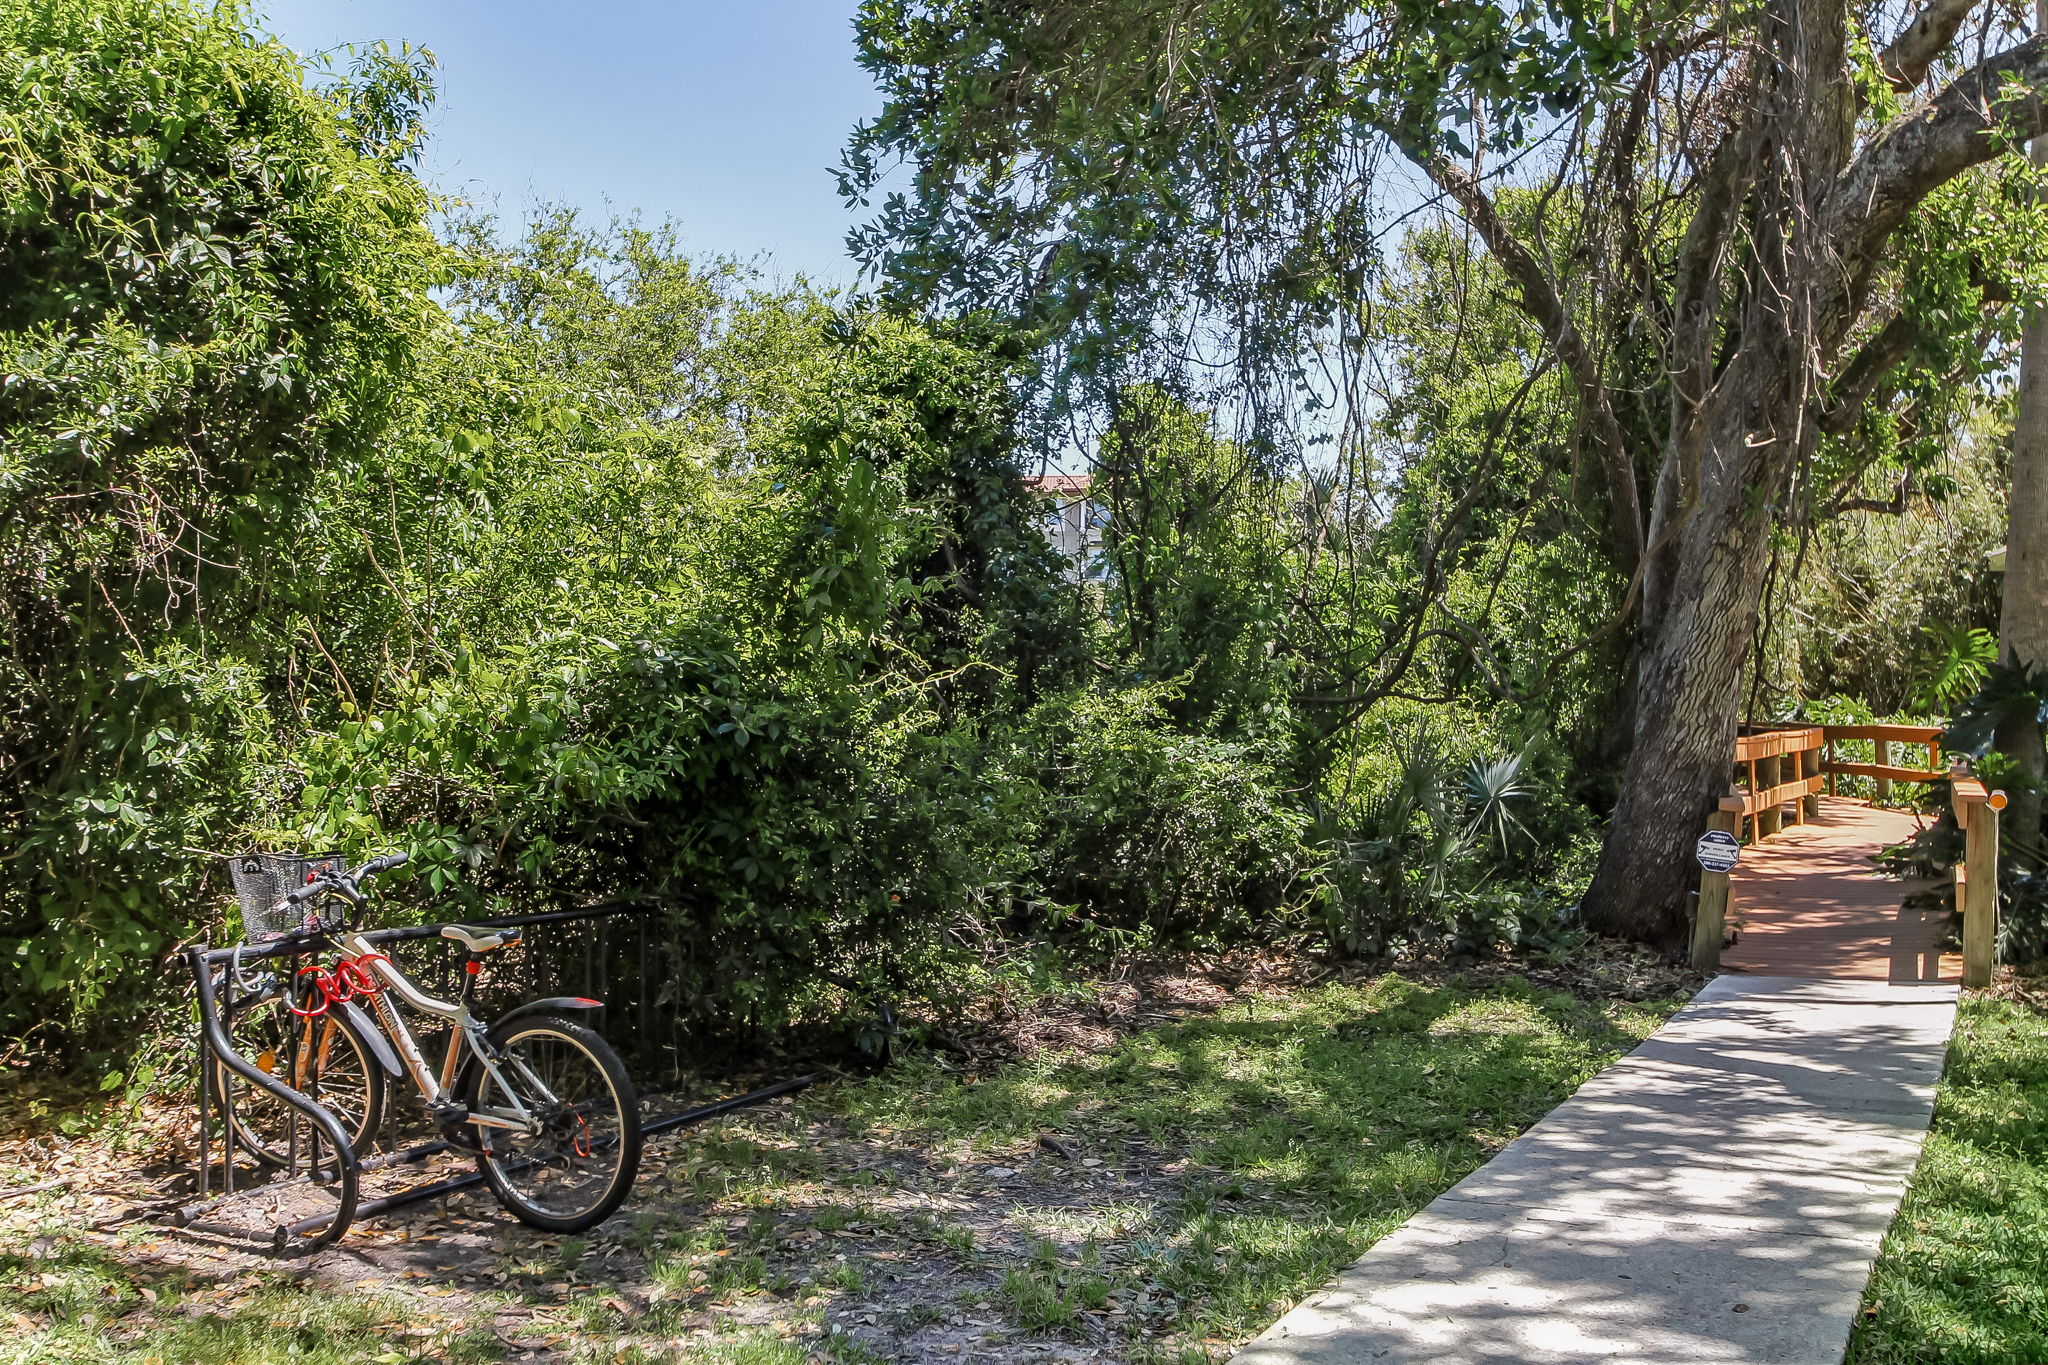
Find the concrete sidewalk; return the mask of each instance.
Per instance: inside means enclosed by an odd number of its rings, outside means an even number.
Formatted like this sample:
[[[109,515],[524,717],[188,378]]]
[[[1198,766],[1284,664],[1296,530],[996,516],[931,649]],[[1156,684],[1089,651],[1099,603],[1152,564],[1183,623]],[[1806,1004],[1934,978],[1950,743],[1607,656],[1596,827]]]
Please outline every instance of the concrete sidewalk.
[[[1321,1293],[1294,1309],[1235,1358],[1238,1365],[1417,1365],[1421,1362],[1757,1362],[1840,1365],[1871,1266],[1919,1156],[1954,1019],[1956,988],[1947,985],[1721,976],[1639,1049],[1608,1068],[1487,1164],[1386,1237]]]

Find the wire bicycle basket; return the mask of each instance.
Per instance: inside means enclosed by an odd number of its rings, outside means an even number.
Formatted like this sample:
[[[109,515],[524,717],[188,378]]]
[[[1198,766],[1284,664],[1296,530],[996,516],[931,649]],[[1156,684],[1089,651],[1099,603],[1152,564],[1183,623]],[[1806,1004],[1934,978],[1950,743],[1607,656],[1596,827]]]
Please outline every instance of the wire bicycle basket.
[[[273,941],[310,928],[319,928],[318,911],[314,906],[293,906],[287,902],[288,895],[311,882],[317,875],[343,867],[343,858],[339,853],[304,855],[294,852],[237,854],[227,860],[241,912],[245,939],[252,943]]]

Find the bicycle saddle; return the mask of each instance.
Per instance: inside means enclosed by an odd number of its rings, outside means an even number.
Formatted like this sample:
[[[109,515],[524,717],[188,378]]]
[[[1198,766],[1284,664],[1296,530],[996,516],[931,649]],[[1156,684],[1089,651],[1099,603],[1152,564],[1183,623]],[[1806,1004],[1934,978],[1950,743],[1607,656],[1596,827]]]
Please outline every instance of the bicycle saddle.
[[[493,931],[479,931],[455,924],[446,924],[441,927],[441,936],[462,943],[470,953],[481,953],[519,942],[521,937],[518,928]]]

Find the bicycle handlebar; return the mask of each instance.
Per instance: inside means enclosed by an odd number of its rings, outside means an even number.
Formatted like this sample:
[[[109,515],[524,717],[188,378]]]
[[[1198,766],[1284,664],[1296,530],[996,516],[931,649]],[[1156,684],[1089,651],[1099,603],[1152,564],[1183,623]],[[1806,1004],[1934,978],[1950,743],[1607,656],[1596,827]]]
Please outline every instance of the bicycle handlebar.
[[[357,905],[362,903],[360,881],[403,865],[410,860],[406,852],[396,852],[370,861],[349,872],[335,870],[319,874],[314,881],[289,893],[286,898],[288,904],[298,905],[317,896],[331,892],[341,895]]]

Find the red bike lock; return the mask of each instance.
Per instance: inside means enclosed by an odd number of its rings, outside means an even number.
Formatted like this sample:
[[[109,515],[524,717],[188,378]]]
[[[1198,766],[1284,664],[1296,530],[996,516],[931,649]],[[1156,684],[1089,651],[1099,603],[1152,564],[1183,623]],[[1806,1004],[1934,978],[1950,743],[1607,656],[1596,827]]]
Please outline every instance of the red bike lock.
[[[288,1006],[295,1015],[304,1018],[309,1018],[324,1014],[335,1001],[334,992],[330,984],[332,978],[315,963],[300,968],[295,977],[295,993],[312,1002],[317,996],[317,1001],[312,1008],[303,1009],[294,1003]],[[310,974],[312,978],[310,983],[304,979]]]

